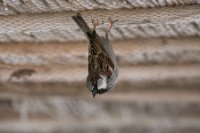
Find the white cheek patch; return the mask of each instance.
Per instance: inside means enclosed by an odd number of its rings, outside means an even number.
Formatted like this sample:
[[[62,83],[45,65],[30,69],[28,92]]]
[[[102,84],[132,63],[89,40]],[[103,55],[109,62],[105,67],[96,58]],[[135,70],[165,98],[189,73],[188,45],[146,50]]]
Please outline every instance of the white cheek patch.
[[[107,87],[107,81],[105,76],[102,76],[102,79],[99,79],[98,82],[98,89],[106,89]]]

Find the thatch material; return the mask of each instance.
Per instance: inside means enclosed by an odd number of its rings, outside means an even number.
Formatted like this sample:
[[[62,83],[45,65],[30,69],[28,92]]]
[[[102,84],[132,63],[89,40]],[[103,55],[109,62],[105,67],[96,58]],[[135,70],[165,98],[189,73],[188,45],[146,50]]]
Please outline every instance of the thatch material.
[[[101,21],[103,21],[106,23],[98,27],[98,32],[105,32],[108,27],[108,22],[107,18],[110,16],[119,17],[119,22],[115,24],[112,30],[111,35],[111,40],[143,38],[160,37],[177,37],[196,36],[200,36],[200,13],[199,5],[190,5],[186,6],[178,6],[158,8],[137,9],[133,10],[127,9],[111,10],[95,10],[94,12],[90,11],[83,11],[82,14],[91,27],[91,18],[97,18]],[[71,18],[71,16],[76,13],[70,12],[66,12],[62,13],[38,14],[31,15],[29,14],[21,14],[12,16],[0,16],[0,42],[9,42],[11,41],[18,42],[26,41],[31,42],[38,42],[55,41],[64,42],[85,40],[83,34],[78,28]]]
[[[188,5],[195,4],[200,4],[199,0],[148,0],[118,0],[114,1],[102,0],[89,0],[85,1],[75,0],[68,0],[70,1],[64,0],[2,0],[1,3],[2,8],[0,14],[5,15],[17,14],[22,13],[42,13],[51,12],[72,11],[88,10],[101,9],[110,9],[108,10],[127,8],[127,9],[140,8],[149,8],[149,7],[153,8],[157,7],[174,6]]]
[[[146,132],[151,133],[185,132],[200,133],[200,99],[199,94],[200,82],[200,15],[199,0],[118,0],[114,1],[102,0],[0,0],[0,132],[7,133],[51,133],[82,132],[93,133],[102,132],[106,133],[115,132],[133,132],[142,133]],[[104,24],[97,28],[98,32],[103,34],[108,27],[107,18],[111,16],[114,18],[118,17],[119,21],[114,26],[110,35],[113,47],[116,54],[120,69],[120,76],[119,81],[113,91],[107,94],[99,96],[93,99],[86,87],[85,82],[87,75],[87,44],[84,35],[70,17],[79,10],[91,27],[91,18],[97,18],[101,21],[104,20]]]

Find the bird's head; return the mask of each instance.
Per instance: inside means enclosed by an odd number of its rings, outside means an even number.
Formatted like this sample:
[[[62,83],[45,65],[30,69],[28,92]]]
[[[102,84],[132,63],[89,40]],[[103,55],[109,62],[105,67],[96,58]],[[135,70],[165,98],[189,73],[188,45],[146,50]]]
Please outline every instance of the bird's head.
[[[88,76],[87,79],[87,87],[92,94],[94,98],[96,95],[96,94],[100,94],[99,95],[110,91],[113,87],[111,87],[111,86],[108,82],[108,80],[106,76],[100,76],[102,77],[97,80],[98,81],[93,82],[90,80],[90,76]]]

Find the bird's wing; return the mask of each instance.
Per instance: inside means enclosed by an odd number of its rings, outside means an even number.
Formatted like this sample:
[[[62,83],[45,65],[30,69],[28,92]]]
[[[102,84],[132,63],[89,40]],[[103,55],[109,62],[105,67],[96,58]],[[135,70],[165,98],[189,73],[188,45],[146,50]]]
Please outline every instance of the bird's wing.
[[[96,41],[90,40],[89,54],[88,57],[89,62],[88,64],[89,74],[94,75],[94,79],[93,80],[95,81],[99,79],[100,77],[97,75],[105,75],[109,77],[111,77],[112,73],[112,72],[114,69],[114,65],[111,60],[108,56],[108,55],[105,51],[101,46],[101,44],[97,44],[98,41]]]

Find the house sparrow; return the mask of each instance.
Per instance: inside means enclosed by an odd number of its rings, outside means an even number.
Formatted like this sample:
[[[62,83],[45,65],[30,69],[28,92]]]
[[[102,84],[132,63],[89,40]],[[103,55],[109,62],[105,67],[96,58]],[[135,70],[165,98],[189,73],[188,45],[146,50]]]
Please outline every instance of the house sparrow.
[[[89,49],[88,47],[89,52],[88,59],[88,70],[87,83],[87,87],[90,91],[94,97],[98,94],[102,94],[108,92],[112,89],[113,89],[117,82],[119,73],[118,71],[118,67],[116,57],[113,50],[108,37],[108,34],[114,22],[118,21],[116,20],[112,20],[109,16],[109,21],[110,25],[107,32],[106,31],[105,37],[99,36],[96,32],[96,26],[98,26],[100,21],[92,19],[92,23],[94,27],[92,31],[84,20],[80,14],[81,13],[78,13],[74,16],[72,16],[73,19],[79,27],[84,33],[87,38],[89,45],[88,43]]]

